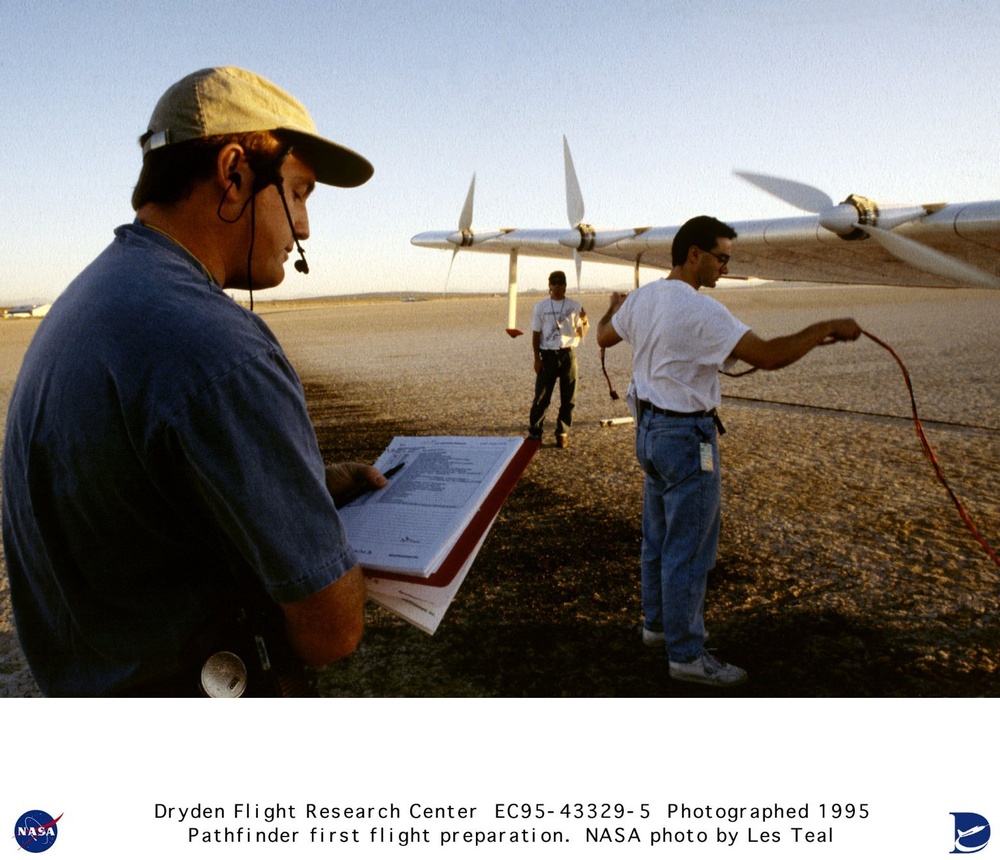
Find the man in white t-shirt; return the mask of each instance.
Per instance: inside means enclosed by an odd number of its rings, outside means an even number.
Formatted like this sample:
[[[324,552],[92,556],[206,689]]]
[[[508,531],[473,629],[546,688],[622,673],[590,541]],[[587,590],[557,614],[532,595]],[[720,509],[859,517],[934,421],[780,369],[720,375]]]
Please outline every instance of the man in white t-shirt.
[[[614,293],[607,312],[598,324],[598,345],[605,348],[626,340],[633,348],[633,388],[637,406],[636,454],[645,473],[641,570],[644,620],[643,641],[652,645],[666,644],[671,679],[728,687],[747,680],[745,670],[719,660],[705,650],[704,602],[708,572],[714,567],[720,530],[721,492],[718,433],[722,426],[715,411],[721,401],[718,373],[729,361],[742,360],[757,368],[773,370],[795,362],[817,346],[858,338],[862,330],[852,318],[821,321],[793,335],[764,340],[733,316],[722,304],[698,292],[701,287],[712,288],[727,269],[736,233],[729,225],[705,215],[686,221],[672,243],[672,269],[669,276],[626,295]]]
[[[545,412],[548,407],[557,381],[559,385],[560,403],[556,427],[556,441],[559,448],[567,447],[575,400],[577,381],[577,363],[575,350],[590,326],[585,311],[575,300],[566,297],[566,277],[564,271],[553,271],[548,278],[549,297],[537,303],[532,310],[532,342],[536,379],[535,392],[529,416],[529,437],[535,439],[541,439]]]

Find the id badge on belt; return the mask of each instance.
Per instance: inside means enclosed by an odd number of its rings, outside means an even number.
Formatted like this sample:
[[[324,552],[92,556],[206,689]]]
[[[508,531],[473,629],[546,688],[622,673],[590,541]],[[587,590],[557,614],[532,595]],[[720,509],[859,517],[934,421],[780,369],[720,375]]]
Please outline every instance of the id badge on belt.
[[[702,472],[712,472],[714,468],[713,447],[711,442],[701,442],[699,446],[700,452],[700,467]]]

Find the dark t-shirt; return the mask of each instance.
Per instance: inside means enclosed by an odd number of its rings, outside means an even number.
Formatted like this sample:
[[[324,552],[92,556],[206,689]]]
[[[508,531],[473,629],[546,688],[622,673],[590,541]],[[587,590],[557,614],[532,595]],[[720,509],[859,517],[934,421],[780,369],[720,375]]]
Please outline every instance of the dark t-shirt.
[[[3,455],[3,535],[15,617],[22,646],[42,691],[50,695],[96,695],[171,669],[186,641],[216,613],[240,576],[259,583],[274,602],[291,602],[314,594],[356,564],[324,480],[324,467],[297,376],[269,328],[215,285],[197,260],[169,238],[137,223],[116,229],[116,240],[58,297],[27,350],[10,404]]]

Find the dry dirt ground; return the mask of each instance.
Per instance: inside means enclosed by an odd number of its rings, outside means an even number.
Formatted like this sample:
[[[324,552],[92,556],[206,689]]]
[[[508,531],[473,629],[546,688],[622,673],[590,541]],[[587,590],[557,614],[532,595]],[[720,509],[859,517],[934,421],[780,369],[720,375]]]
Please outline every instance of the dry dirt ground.
[[[883,349],[864,340],[817,350],[791,369],[723,381],[723,530],[717,567],[710,580],[705,619],[718,655],[749,670],[750,683],[725,695],[760,697],[996,696],[1000,691],[1000,570],[969,534],[919,446],[900,369]],[[610,400],[593,335],[579,350],[581,385],[570,449],[559,451],[548,437],[509,498],[437,634],[431,638],[371,605],[365,639],[356,654],[318,673],[324,696],[629,697],[716,696],[724,693],[669,682],[665,655],[640,644],[638,565],[642,484],[629,426],[601,427],[600,419],[626,415],[623,402]],[[533,382],[527,338],[511,341],[502,331],[506,300],[500,297],[453,298],[446,301],[368,301],[261,306],[302,376],[325,459],[373,461],[394,435],[523,435]],[[946,477],[983,535],[1000,545],[1000,403],[1000,296],[974,291],[754,287],[716,291],[719,298],[765,337],[786,333],[823,317],[850,315],[894,347],[909,367],[922,417]],[[15,641],[4,580],[0,586],[0,679],[6,695],[37,695]],[[606,355],[611,382],[624,394],[630,356],[623,344]],[[20,361],[4,327],[0,358],[8,368]],[[604,313],[607,297],[583,295],[594,322]],[[518,318],[524,329],[535,297],[522,297]]]

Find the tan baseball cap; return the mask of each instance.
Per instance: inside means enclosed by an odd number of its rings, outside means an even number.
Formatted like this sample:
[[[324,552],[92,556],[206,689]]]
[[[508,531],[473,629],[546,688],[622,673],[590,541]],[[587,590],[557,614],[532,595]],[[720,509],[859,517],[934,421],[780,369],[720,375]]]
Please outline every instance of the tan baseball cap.
[[[340,187],[355,187],[365,183],[375,170],[369,161],[354,151],[319,136],[314,123],[304,106],[295,98],[269,81],[247,70],[231,66],[204,69],[190,74],[170,87],[159,100],[149,121],[147,133],[140,138],[144,155],[160,147],[204,137],[258,131],[279,131],[285,133],[315,171],[317,182]]]

